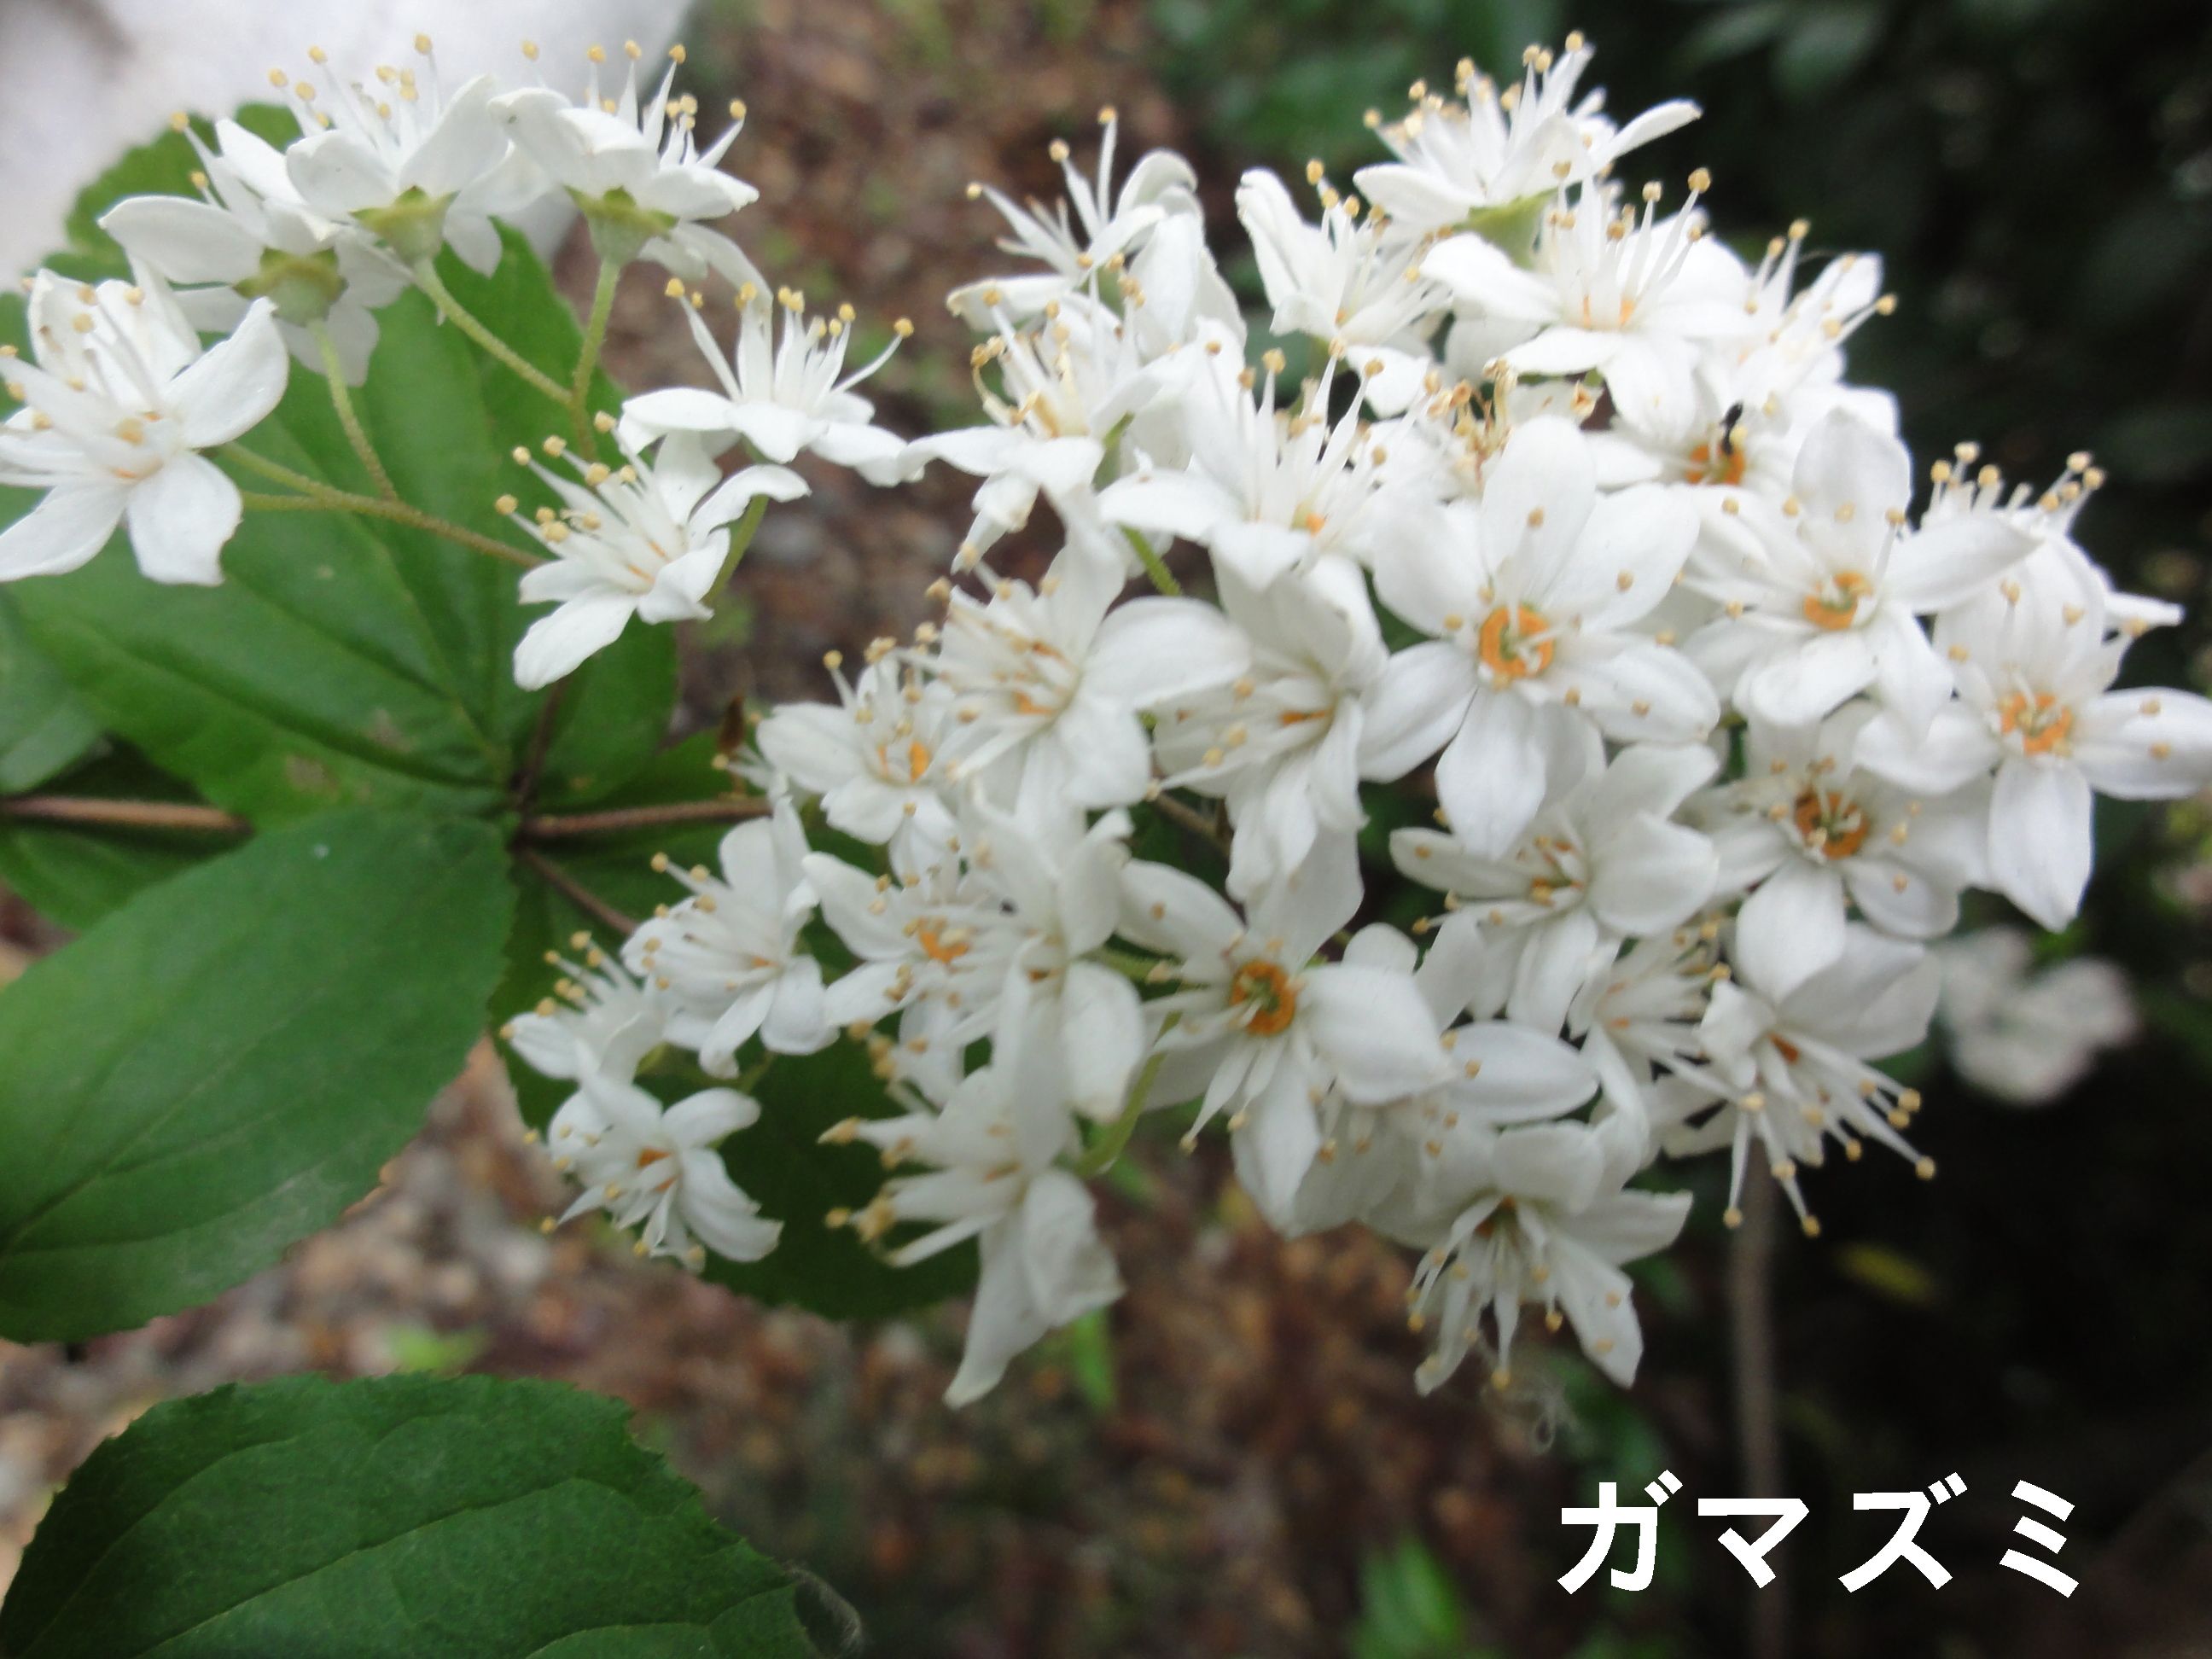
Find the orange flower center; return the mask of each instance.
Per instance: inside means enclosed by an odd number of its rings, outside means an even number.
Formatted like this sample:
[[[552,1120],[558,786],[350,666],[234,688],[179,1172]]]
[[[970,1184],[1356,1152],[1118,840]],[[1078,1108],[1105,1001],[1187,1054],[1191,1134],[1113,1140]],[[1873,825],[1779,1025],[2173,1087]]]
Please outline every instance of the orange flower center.
[[[969,951],[970,946],[966,938],[952,938],[944,932],[932,927],[922,927],[916,930],[915,938],[927,957],[943,965],[951,965]]]
[[[1717,443],[1698,444],[1687,453],[1690,465],[1684,477],[1690,484],[1741,485],[1746,475],[1748,461],[1745,452],[1723,438]]]
[[[917,740],[908,740],[903,767],[908,781],[919,782],[928,769],[933,757],[930,748]],[[895,776],[901,769],[892,759],[890,744],[884,744],[878,746],[878,762],[886,777]]]
[[[1498,606],[1486,617],[1478,633],[1479,659],[1497,678],[1511,681],[1546,671],[1553,661],[1555,648],[1550,639],[1543,636],[1547,623],[1542,616],[1528,606]]]
[[[1288,1028],[1295,1017],[1297,998],[1289,975],[1279,964],[1266,961],[1252,961],[1240,967],[1232,979],[1228,994],[1231,1005],[1251,1006],[1252,1012],[1246,1022],[1246,1030],[1261,1036],[1276,1036]]]
[[[1802,604],[1802,615],[1816,627],[1827,631],[1839,631],[1850,628],[1856,619],[1861,600],[1872,591],[1872,583],[1857,572],[1844,572],[1834,577],[1827,586],[1808,596]]]
[[[1867,840],[1870,828],[1863,811],[1839,793],[1808,789],[1796,800],[1792,817],[1799,834],[1827,860],[1839,860],[1857,853]]]
[[[2069,738],[2074,720],[2073,709],[2059,704],[2054,694],[2014,692],[2000,702],[1999,712],[2002,732],[2021,736],[2023,750],[2028,755],[2044,755],[2060,751]]]

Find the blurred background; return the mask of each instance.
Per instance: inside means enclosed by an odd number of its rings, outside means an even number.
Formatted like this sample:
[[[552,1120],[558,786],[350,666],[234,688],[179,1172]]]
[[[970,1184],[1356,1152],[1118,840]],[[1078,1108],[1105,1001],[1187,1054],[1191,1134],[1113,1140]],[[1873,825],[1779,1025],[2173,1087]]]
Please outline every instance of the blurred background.
[[[1613,1391],[1559,1344],[1503,1399],[1471,1374],[1426,1401],[1413,1394],[1401,1253],[1354,1233],[1280,1243],[1237,1198],[1222,1158],[1147,1142],[1106,1201],[1129,1293],[1119,1307],[1047,1343],[984,1403],[957,1416],[940,1406],[963,1316],[854,1328],[744,1304],[573,1230],[539,1236],[557,1191],[518,1131],[495,1063],[477,1065],[349,1221],[211,1307],[77,1349],[0,1349],[0,1581],[54,1486],[98,1438],[162,1395],[289,1370],[477,1369],[558,1376],[632,1401],[646,1431],[762,1549],[807,1565],[858,1610],[871,1653],[951,1659],[1152,1655],[1662,1659],[1711,1655],[2212,1655],[2212,815],[2202,802],[2100,811],[2100,873],[2081,922],[2040,953],[2113,959],[2133,982],[2142,1030],[2060,1100],[2030,1110],[1984,1097],[1931,1051],[1905,1064],[1931,1103],[1916,1131],[1944,1171],[1932,1188],[1877,1161],[1815,1177],[1825,1234],[1747,1261],[1705,1191],[1681,1247],[1640,1276],[1650,1349],[1636,1389]],[[972,421],[967,337],[935,297],[998,264],[971,178],[1054,196],[1051,139],[1089,144],[1100,105],[1118,106],[1128,143],[1180,147],[1197,163],[1223,249],[1238,173],[1322,159],[1339,179],[1377,153],[1361,118],[1466,57],[1504,71],[1528,43],[1585,30],[1617,114],[1687,94],[1705,118],[1632,158],[1638,178],[1712,169],[1717,228],[1747,248],[1802,215],[1814,250],[1879,250],[1901,308],[1854,338],[1855,378],[1893,387],[1923,461],[1965,438],[2038,487],[2083,447],[2110,472],[2080,532],[2125,585],[2191,604],[2191,623],[2136,649],[2130,679],[2202,687],[2211,675],[2212,9],[2191,0],[709,0],[683,28],[702,100],[745,98],[752,117],[730,164],[763,191],[732,229],[774,276],[920,331],[872,389],[902,431]],[[703,723],[734,693],[819,696],[818,653],[914,624],[965,522],[966,483],[944,476],[890,496],[823,473],[813,512],[775,516],[698,655],[690,707]],[[112,114],[115,148],[152,131],[181,94],[34,104],[47,53],[147,54],[143,1],[0,0],[14,133]],[[1663,1467],[1682,1478],[1647,1593],[1557,1588],[1585,1540],[1557,1516],[1610,1479],[1632,1493]],[[1813,1516],[1773,1556],[1781,1582],[1758,1595],[1688,1500],[1747,1492],[1747,1459],[1777,1458]],[[1919,1538],[1955,1577],[1938,1591],[1901,1568],[1854,1596],[1837,1584],[1891,1529],[1850,1508],[1854,1491],[1919,1487],[1956,1470],[1968,1486]],[[2070,1601],[2001,1566],[2024,1478],[2067,1497]],[[626,286],[609,363],[625,380],[697,374],[650,280]],[[253,46],[225,86],[342,37],[305,7],[211,6]],[[544,39],[673,31],[672,7],[575,3],[514,23]],[[0,911],[0,975],[56,939],[12,902]],[[11,203],[55,161],[13,135],[0,143],[0,191]],[[404,6],[344,5],[345,27],[417,27]],[[502,7],[482,5],[465,27],[490,43]],[[568,246],[563,267],[588,289],[588,250]]]

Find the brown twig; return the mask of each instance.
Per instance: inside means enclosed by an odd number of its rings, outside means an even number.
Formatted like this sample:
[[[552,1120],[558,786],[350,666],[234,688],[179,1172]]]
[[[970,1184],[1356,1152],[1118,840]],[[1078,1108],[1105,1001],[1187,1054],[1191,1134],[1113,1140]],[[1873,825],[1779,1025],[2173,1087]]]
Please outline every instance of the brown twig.
[[[211,806],[195,804],[58,795],[27,794],[0,798],[0,817],[100,828],[149,830],[231,835],[246,834],[252,827],[246,819]]]
[[[531,848],[522,847],[516,849],[517,859],[582,910],[604,925],[626,937],[638,927],[637,921],[599,896],[548,857]]]
[[[556,723],[570,682],[570,676],[555,681],[535,720],[526,757],[513,782],[512,797],[519,810],[526,812],[533,802],[550,747]]]
[[[1747,1170],[1741,1226],[1735,1232],[1727,1279],[1734,1343],[1734,1390],[1745,1496],[1782,1498],[1784,1473],[1779,1419],[1771,1285],[1778,1203],[1776,1182],[1765,1168]],[[1778,1579],[1751,1595],[1747,1614],[1747,1651],[1752,1659],[1784,1659],[1788,1645],[1789,1613],[1784,1584]]]
[[[661,805],[566,814],[532,814],[521,818],[519,833],[524,841],[546,841],[697,823],[737,822],[769,814],[773,804],[765,798],[731,796],[714,799],[673,802]]]

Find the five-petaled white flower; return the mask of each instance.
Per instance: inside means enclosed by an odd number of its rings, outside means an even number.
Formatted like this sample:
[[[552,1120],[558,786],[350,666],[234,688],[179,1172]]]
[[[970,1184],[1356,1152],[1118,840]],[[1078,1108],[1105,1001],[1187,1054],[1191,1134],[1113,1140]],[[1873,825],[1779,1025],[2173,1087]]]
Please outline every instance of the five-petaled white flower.
[[[119,526],[125,524],[140,569],[155,581],[206,585],[221,581],[220,554],[240,525],[243,503],[235,484],[200,452],[239,438],[276,406],[288,378],[285,354],[266,301],[251,307],[232,337],[206,349],[158,277],[82,285],[42,270],[30,282],[27,307],[32,361],[10,356],[1,365],[9,393],[24,404],[0,425],[0,484],[46,491],[40,503],[0,532],[0,581],[74,570],[91,560]]]
[[[1986,792],[1972,787],[1923,799],[1857,766],[1857,738],[1876,711],[1855,702],[1816,726],[1780,727],[1753,720],[1744,744],[1744,778],[1712,792],[1695,805],[1722,854],[1721,891],[1749,893],[1737,916],[1735,952],[1757,981],[1779,995],[1835,960],[1843,950],[1850,908],[1885,932],[1904,939],[1932,939],[1956,927],[1960,890],[1984,882],[1983,831],[1987,812]]]
[[[1112,1255],[1097,1233],[1094,1201],[1079,1179],[1054,1162],[1069,1146],[1066,1121],[1047,1124],[1023,1109],[1019,1054],[1009,1048],[990,1065],[951,1085],[940,1110],[909,1096],[913,1111],[892,1119],[848,1121],[824,1136],[832,1142],[863,1139],[882,1149],[887,1165],[917,1160],[936,1166],[924,1173],[892,1178],[875,1200],[851,1218],[852,1224],[871,1242],[903,1223],[935,1224],[888,1254],[896,1265],[912,1265],[972,1237],[980,1243],[981,1271],[962,1362],[945,1398],[954,1407],[970,1403],[995,1388],[1011,1360],[1047,1333],[1117,1300],[1122,1285]]]
[[[618,1228],[638,1231],[637,1254],[673,1257],[696,1270],[703,1265],[707,1248],[731,1261],[750,1261],[769,1255],[779,1240],[781,1223],[762,1217],[756,1203],[732,1182],[716,1146],[732,1133],[756,1123],[762,1109],[755,1099],[729,1089],[705,1090],[667,1107],[635,1084],[589,1071],[578,1078],[579,1090],[558,1112],[548,1131],[548,1145],[557,1167],[584,1188],[561,1220],[603,1209]]]
[[[1407,1295],[1414,1329],[1435,1325],[1434,1352],[1416,1371],[1417,1386],[1426,1394],[1449,1378],[1478,1339],[1480,1316],[1488,1310],[1496,1331],[1493,1384],[1510,1385],[1511,1347],[1523,1304],[1544,1306],[1548,1328],[1569,1322],[1591,1363],[1624,1387],[1634,1379],[1644,1343],[1624,1264],[1664,1249],[1678,1236],[1691,1206],[1688,1193],[1654,1194],[1626,1188],[1644,1159],[1644,1137],[1633,1119],[1616,1115],[1595,1124],[1547,1123],[1498,1131],[1469,1128],[1446,1142],[1435,1185],[1439,1197],[1381,1211],[1376,1223],[1384,1233],[1426,1249]]]
[[[1710,519],[1690,580],[1726,611],[1686,642],[1686,648],[1747,714],[1788,726],[1817,721],[1868,688],[1908,731],[1922,734],[1952,690],[1951,677],[1915,617],[1944,611],[1986,589],[2033,545],[2023,531],[1992,515],[1959,515],[1910,533],[1905,529],[1911,488],[1909,456],[1895,439],[1839,410],[1820,422],[1806,438],[1797,458],[1791,493],[1778,503],[1751,495],[1733,495],[1721,530]]]
[[[913,471],[903,440],[872,424],[872,405],[850,389],[881,368],[911,328],[902,319],[891,344],[870,362],[847,374],[844,368],[854,316],[848,306],[831,318],[805,316],[804,295],[787,288],[772,303],[750,282],[738,293],[739,333],[733,355],[726,358],[692,305],[678,301],[696,343],[720,384],[720,392],[678,386],[641,394],[625,404],[621,429],[625,439],[640,443],[671,432],[696,434],[717,453],[741,438],[769,462],[789,462],[805,449],[880,483],[894,482]],[[780,333],[772,318],[782,313]]]
[[[1608,172],[1620,155],[1698,118],[1698,106],[1685,99],[1661,103],[1618,127],[1602,113],[1602,92],[1576,97],[1578,83],[1594,53],[1581,35],[1572,34],[1559,54],[1533,45],[1523,53],[1523,78],[1502,88],[1463,60],[1455,81],[1461,102],[1449,102],[1424,85],[1415,87],[1412,112],[1395,124],[1375,123],[1379,137],[1398,159],[1363,167],[1354,177],[1358,188],[1395,220],[1420,233],[1455,229],[1486,210],[1511,208],[1552,194],[1562,182],[1580,183]]]
[[[1521,836],[1546,796],[1550,729],[1566,722],[1623,742],[1686,743],[1701,738],[1720,716],[1713,690],[1686,659],[1637,629],[1666,596],[1697,535],[1696,514],[1677,496],[1654,485],[1600,495],[1587,443],[1568,422],[1547,416],[1516,428],[1488,470],[1480,501],[1455,507],[1410,502],[1376,556],[1376,589],[1395,614],[1435,638],[1392,656],[1368,696],[1361,768],[1369,778],[1396,779],[1441,748],[1436,787],[1454,832],[1477,853],[1502,855]]]
[[[525,605],[556,601],[559,608],[532,626],[514,651],[517,684],[532,690],[562,678],[617,638],[634,617],[652,623],[710,616],[708,600],[729,556],[732,524],[759,498],[788,501],[807,492],[805,483],[784,467],[749,466],[726,479],[693,440],[679,436],[663,443],[652,461],[630,451],[618,470],[562,454],[578,477],[573,480],[541,465],[533,469],[562,503],[561,510],[544,509],[536,520],[515,513],[515,522],[543,544],[553,556],[523,576],[520,593]]]
[[[578,100],[542,86],[508,93],[493,100],[490,108],[518,147],[583,212],[602,258],[620,264],[641,257],[662,264],[684,280],[698,280],[710,270],[735,283],[758,275],[732,241],[703,224],[734,213],[757,199],[757,191],[719,167],[743,127],[743,106],[732,104],[730,125],[710,144],[696,142],[697,100],[673,95],[674,63],[654,93],[641,96],[638,78],[639,52],[633,44],[622,89],[612,98],[603,94],[599,74],[604,54],[594,46],[588,87]]]
[[[362,227],[324,216],[299,196],[284,154],[234,120],[216,123],[217,149],[210,151],[193,131],[185,134],[199,155],[201,199],[158,194],[126,197],[103,215],[99,223],[134,259],[175,287],[179,307],[196,328],[231,333],[240,329],[257,301],[268,300],[293,356],[318,373],[325,366],[314,329],[325,330],[346,381],[362,384],[379,333],[374,312],[396,300],[409,284],[404,267]]]
[[[720,878],[703,870],[677,872],[660,856],[655,867],[678,875],[693,896],[639,927],[624,948],[625,961],[665,1006],[669,1038],[695,1053],[710,1076],[733,1076],[737,1051],[757,1035],[770,1054],[807,1054],[826,1046],[832,1036],[819,963],[800,949],[800,933],[815,909],[815,895],[802,867],[808,853],[802,827],[788,799],[777,798],[768,818],[737,825],[724,836],[719,849]]]
[[[1480,1012],[1503,1006],[1512,1019],[1543,1031],[1557,1031],[1585,981],[1629,938],[1666,933],[1702,908],[1712,891],[1718,867],[1714,846],[1703,834],[1671,820],[1682,802],[1713,773],[1717,758],[1704,746],[1634,745],[1605,765],[1595,737],[1569,725],[1558,730],[1546,769],[1551,793],[1520,841],[1501,857],[1472,849],[1449,834],[1418,828],[1398,830],[1391,837],[1392,860],[1410,878],[1446,892],[1453,909],[1443,931],[1480,928],[1489,958],[1469,1000]]]

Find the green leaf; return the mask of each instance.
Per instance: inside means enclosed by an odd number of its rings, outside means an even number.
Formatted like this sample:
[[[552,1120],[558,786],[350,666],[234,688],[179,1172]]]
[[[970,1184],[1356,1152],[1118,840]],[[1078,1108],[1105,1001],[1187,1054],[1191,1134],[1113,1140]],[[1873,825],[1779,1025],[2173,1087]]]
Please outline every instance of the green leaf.
[[[225,554],[226,583],[210,591],[164,588],[141,579],[121,538],[83,572],[21,584],[16,592],[27,629],[100,720],[216,803],[262,821],[282,822],[345,805],[385,805],[467,814],[495,810],[534,754],[547,693],[524,693],[513,684],[512,652],[534,616],[519,603],[515,569],[418,528],[325,513],[252,514]],[[453,523],[520,543],[493,506],[508,490],[532,504],[547,494],[509,455],[565,423],[565,414],[439,320],[427,297],[411,293],[380,312],[380,340],[355,408],[403,499]],[[548,800],[568,804],[604,795],[642,764],[665,732],[676,693],[675,649],[669,630],[638,625],[577,677],[550,724],[541,768]],[[485,278],[449,262],[448,282],[489,325],[564,378],[581,344],[575,317],[525,240],[508,234],[500,268]],[[296,367],[283,404],[244,441],[268,459],[358,494],[374,491],[336,415],[323,377]],[[191,157],[179,136],[131,157],[79,204],[82,232],[118,193],[179,187]],[[595,404],[612,408],[619,394],[603,374],[595,380]],[[0,520],[34,499],[11,493]]]
[[[145,580],[120,538],[82,571],[18,583],[12,592],[28,629],[105,722],[164,769],[195,784],[211,802],[262,821],[280,822],[348,805],[397,805],[465,814],[492,810],[504,799],[507,746],[471,714],[467,698],[479,685],[442,655],[428,618],[442,597],[411,589],[394,548],[354,520],[326,514],[250,514],[224,555],[226,581],[214,588],[168,587]],[[289,465],[313,465],[274,423],[281,413],[252,434],[257,449]],[[286,400],[289,406],[320,385],[299,376]],[[489,562],[456,548],[451,557]]]
[[[426,1100],[459,1071],[478,1030],[512,908],[496,829],[488,824],[355,811],[270,833],[143,895],[0,993],[0,1332],[16,1340],[76,1339],[129,1326],[207,1298],[270,1262],[286,1243],[335,1219],[419,1125]]]
[[[90,710],[73,693],[58,667],[29,641],[5,595],[0,595],[0,794],[23,793],[35,787],[82,758],[98,744],[102,729]]]
[[[260,1656],[347,1656],[347,1659],[813,1659],[793,1576],[708,1518],[696,1492],[629,1437],[622,1405],[548,1382],[407,1376],[343,1383],[298,1377],[159,1405],[87,1461],[40,1525],[0,1613],[0,1649],[15,1659],[260,1659]]]
[[[64,927],[82,931],[145,890],[191,866],[237,846],[235,836],[57,824],[0,817],[0,879],[40,912]],[[53,792],[74,796],[164,802],[191,802],[192,792],[126,750],[103,756],[55,781]]]
[[[890,1108],[864,1048],[842,1039],[816,1055],[779,1057],[751,1091],[762,1106],[761,1120],[726,1143],[721,1150],[733,1180],[758,1202],[763,1213],[785,1224],[777,1249],[758,1262],[737,1263],[710,1255],[704,1277],[765,1303],[796,1304],[832,1319],[880,1318],[968,1293],[975,1282],[979,1261],[973,1244],[963,1244],[910,1267],[892,1267],[848,1228],[831,1229],[824,1218],[834,1209],[858,1210],[879,1191],[887,1176],[878,1152],[864,1144],[822,1146],[821,1133],[849,1116],[884,1116]],[[658,1091],[677,1097],[665,1083]]]

